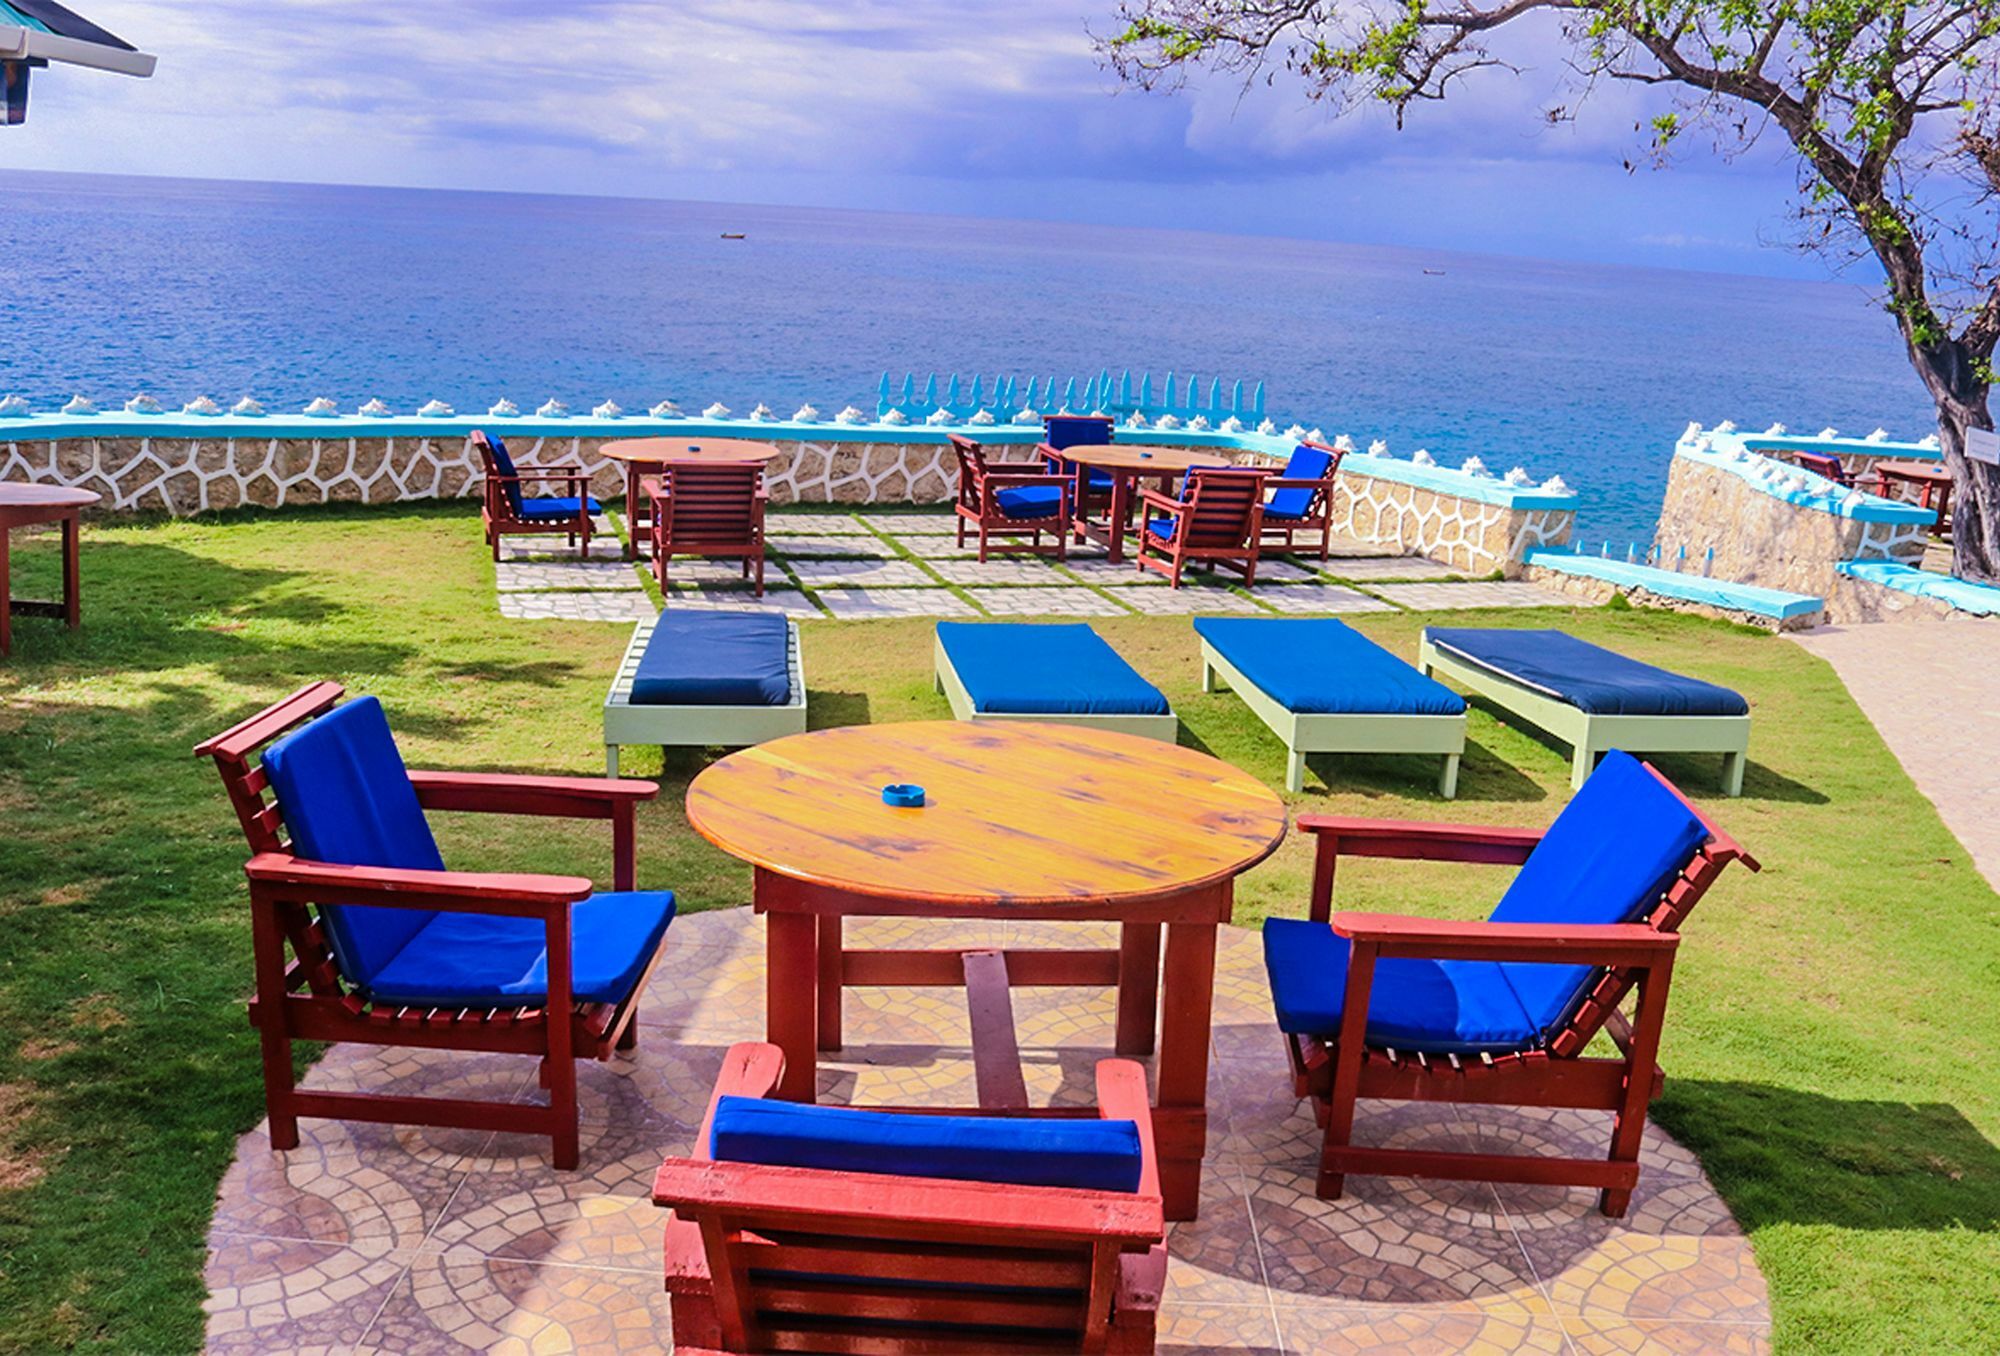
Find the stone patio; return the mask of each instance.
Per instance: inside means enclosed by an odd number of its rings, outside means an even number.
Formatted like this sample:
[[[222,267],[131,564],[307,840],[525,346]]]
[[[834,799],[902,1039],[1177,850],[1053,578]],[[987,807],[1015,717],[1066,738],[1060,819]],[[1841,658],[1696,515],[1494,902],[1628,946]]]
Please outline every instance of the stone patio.
[[[777,609],[797,617],[990,616],[1011,618],[1205,614],[1292,615],[1502,607],[1572,607],[1574,600],[1531,584],[1492,580],[1439,582],[1452,567],[1423,557],[1387,556],[1360,543],[1337,541],[1327,563],[1312,555],[1266,555],[1254,590],[1245,592],[1226,574],[1192,571],[1177,592],[1157,572],[1141,572],[1129,561],[1111,565],[1098,545],[1076,547],[1064,563],[1036,556],[998,555],[979,563],[974,546],[956,547],[951,517],[927,512],[844,514],[795,511],[771,514],[767,587],[784,592]],[[623,562],[610,517],[585,561],[553,540],[512,539],[495,571],[500,613],[508,618],[622,622],[653,615],[643,579],[646,563]],[[737,566],[729,561],[675,560],[670,570],[669,604],[712,609],[755,605]]]
[[[666,1349],[671,1331],[658,1258],[664,1214],[649,1203],[650,1180],[662,1157],[689,1152],[707,1094],[728,1044],[762,1036],[763,926],[744,907],[679,918],[642,1007],[639,1049],[614,1063],[581,1065],[582,1163],[576,1172],[553,1171],[544,1141],[516,1135],[307,1120],[299,1149],[274,1154],[260,1129],[240,1139],[209,1234],[207,1346],[214,1352],[622,1352]],[[1253,931],[1225,927],[1218,955],[1209,1143],[1200,1220],[1173,1226],[1159,1349],[1164,1353],[1390,1351],[1757,1351],[1769,1347],[1768,1299],[1748,1243],[1690,1155],[1658,1130],[1648,1130],[1641,1182],[1626,1220],[1603,1220],[1589,1191],[1353,1177],[1344,1200],[1321,1202],[1311,1192],[1317,1133],[1310,1112],[1292,1100]],[[972,1070],[961,990],[859,990],[847,995],[847,1048],[821,1068],[820,1095],[827,1102],[972,1104]],[[1030,1096],[1040,1104],[1075,1104],[1089,1098],[1091,1066],[1111,1045],[1113,998],[1103,989],[1020,989],[1014,999]],[[526,1100],[539,1095],[530,1059],[339,1046],[309,1072],[307,1086]],[[1602,1129],[1583,1114],[1364,1103],[1358,1139],[1460,1151],[1486,1143],[1601,1153]],[[849,924],[854,945],[1106,946],[1114,937],[1107,925],[978,924],[880,920]]]

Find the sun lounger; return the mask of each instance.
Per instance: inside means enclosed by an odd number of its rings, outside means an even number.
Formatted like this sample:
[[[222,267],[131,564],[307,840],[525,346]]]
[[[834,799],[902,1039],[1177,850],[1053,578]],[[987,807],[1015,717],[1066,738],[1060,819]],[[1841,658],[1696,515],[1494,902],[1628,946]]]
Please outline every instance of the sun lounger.
[[[745,611],[669,612],[636,626],[604,704],[604,737],[608,775],[617,776],[619,746],[630,744],[673,746],[746,746],[807,730],[806,692],[796,623],[778,614]]]
[[[1558,631],[1431,627],[1424,630],[1418,666],[1428,675],[1444,675],[1573,747],[1572,788],[1581,787],[1601,754],[1615,748],[1633,752],[1718,752],[1724,755],[1722,789],[1730,797],[1741,794],[1750,728],[1749,704],[1732,690],[1648,665]]]
[[[1310,753],[1399,753],[1443,755],[1439,794],[1453,797],[1465,738],[1465,701],[1336,619],[1271,620],[1203,617],[1193,623],[1202,645],[1204,691],[1215,691],[1218,675],[1287,746],[1287,788],[1295,792],[1303,788],[1305,756]]]
[[[963,720],[1028,720],[1061,722],[1175,741],[1178,721],[1164,695],[1135,671],[1088,624],[942,623],[936,626],[935,679],[938,691],[946,694],[956,718]]]

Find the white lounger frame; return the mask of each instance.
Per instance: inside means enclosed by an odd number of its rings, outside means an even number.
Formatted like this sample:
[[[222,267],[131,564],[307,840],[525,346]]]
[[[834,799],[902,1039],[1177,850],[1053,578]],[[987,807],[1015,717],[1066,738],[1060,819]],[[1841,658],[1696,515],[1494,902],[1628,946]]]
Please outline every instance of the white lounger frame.
[[[1632,753],[1716,752],[1723,755],[1721,787],[1727,796],[1741,796],[1751,721],[1750,716],[1676,715],[1609,715],[1588,713],[1558,697],[1436,647],[1426,631],[1420,643],[1419,668],[1425,675],[1447,677],[1572,746],[1571,789],[1580,788],[1602,754],[1615,748]]]
[[[638,665],[658,624],[658,618],[638,623],[620,663],[603,706],[607,775],[617,777],[620,747],[629,744],[706,747],[710,746],[741,747],[807,731],[807,704],[798,625],[794,619],[786,623],[790,697],[784,705],[760,706],[634,704],[629,700]]]
[[[1292,711],[1246,677],[1204,637],[1201,641],[1204,692],[1219,691],[1218,676],[1282,740],[1288,752],[1286,787],[1295,793],[1303,790],[1306,754],[1323,753],[1441,754],[1444,760],[1438,784],[1441,797],[1454,798],[1465,739],[1466,715],[1391,713],[1316,713]]]
[[[955,718],[960,720],[1023,721],[1068,724],[1153,738],[1172,743],[1178,739],[1178,716],[1170,711],[1164,714],[1108,714],[1012,713],[975,711],[973,700],[956,671],[941,640],[934,638],[934,681],[936,689],[947,697]]]

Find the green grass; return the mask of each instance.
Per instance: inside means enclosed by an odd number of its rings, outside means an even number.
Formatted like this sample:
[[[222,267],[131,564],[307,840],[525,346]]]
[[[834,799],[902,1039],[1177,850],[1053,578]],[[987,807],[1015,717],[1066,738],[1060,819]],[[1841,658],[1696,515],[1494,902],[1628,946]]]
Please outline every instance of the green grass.
[[[240,1005],[250,975],[240,836],[211,768],[190,756],[192,744],[305,680],[329,676],[384,698],[413,764],[595,772],[601,692],[627,627],[501,620],[472,512],[446,507],[302,512],[90,528],[84,558],[86,628],[78,635],[29,619],[0,675],[0,1351],[195,1349],[201,1336],[203,1242],[215,1186],[240,1135],[262,1114],[255,1051]],[[1667,758],[1662,764],[1767,864],[1761,877],[1733,870],[1694,916],[1677,971],[1658,1119],[1700,1156],[1752,1238],[1774,1296],[1780,1344],[1793,1350],[1981,1349],[2000,1323],[2000,904],[1824,665],[1789,643],[1718,624],[1645,611],[1598,609],[1493,618],[1550,625],[1740,688],[1755,704],[1753,760],[1742,801],[1714,797],[1715,760]],[[1321,760],[1338,789],[1291,798],[1302,807],[1410,817],[1545,822],[1563,802],[1568,764],[1561,752],[1475,708],[1458,802],[1434,799],[1435,759]],[[927,622],[811,623],[804,641],[816,724],[944,717],[930,684]],[[1095,623],[1184,715],[1185,739],[1280,785],[1283,750],[1228,694],[1203,695],[1186,620],[1133,618]],[[678,806],[693,761],[676,755],[642,821],[641,884],[672,885],[692,909],[740,903],[748,873],[688,833]],[[609,853],[601,826],[450,817],[439,829],[454,860],[524,870],[574,862],[604,877]],[[1475,870],[1361,862],[1342,869],[1342,901],[1358,907],[1479,915],[1500,882]],[[1308,848],[1295,840],[1242,884],[1239,922],[1303,907]],[[17,589],[49,591],[54,556],[43,541],[17,548]],[[1361,628],[1410,655],[1422,617],[1363,617]]]

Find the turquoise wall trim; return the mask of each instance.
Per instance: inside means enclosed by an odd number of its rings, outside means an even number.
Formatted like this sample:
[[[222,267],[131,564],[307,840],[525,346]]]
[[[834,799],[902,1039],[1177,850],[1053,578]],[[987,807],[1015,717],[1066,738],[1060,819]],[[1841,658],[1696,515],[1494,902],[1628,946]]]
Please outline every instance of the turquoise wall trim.
[[[1731,432],[1704,432],[1692,427],[1676,446],[1675,456],[1726,471],[1765,494],[1800,507],[1860,522],[1926,525],[1935,522],[1935,511],[1846,488],[1746,446],[1745,436]],[[1804,446],[1807,440],[1784,440],[1783,446]],[[1891,445],[1878,443],[1866,445],[1880,450]]]
[[[1877,560],[1852,560],[1836,564],[1838,574],[1868,583],[1944,603],[1957,610],[1983,616],[2000,614],[2000,588],[1924,571],[1896,562]]]
[[[1654,594],[1780,620],[1824,610],[1824,600],[1812,596],[1693,575],[1627,562],[1551,549],[1528,551],[1523,564],[1575,576],[1597,579],[1623,587],[1643,588]]]
[[[1851,438],[1825,438],[1759,434],[1755,435],[1739,435],[1741,445],[1748,450],[1764,454],[1794,450],[1817,452],[1825,455],[1883,457],[1917,461],[1941,461],[1942,453],[1938,446],[1921,443],[1879,441]]]
[[[0,444],[88,439],[367,439],[400,438],[463,439],[473,428],[492,430],[509,439],[602,439],[646,436],[699,437],[750,437],[786,442],[936,445],[953,431],[996,446],[1031,446],[1040,441],[1040,425],[952,425],[683,419],[513,416],[505,417],[329,416],[143,415],[119,411],[88,415],[34,414],[0,418]],[[1440,494],[1513,509],[1576,511],[1580,501],[1577,493],[1508,485],[1500,479],[1361,453],[1349,453],[1342,467],[1356,474],[1432,490]],[[1279,435],[1148,429],[1120,433],[1124,439],[1152,444],[1246,451],[1284,459],[1296,443]]]

